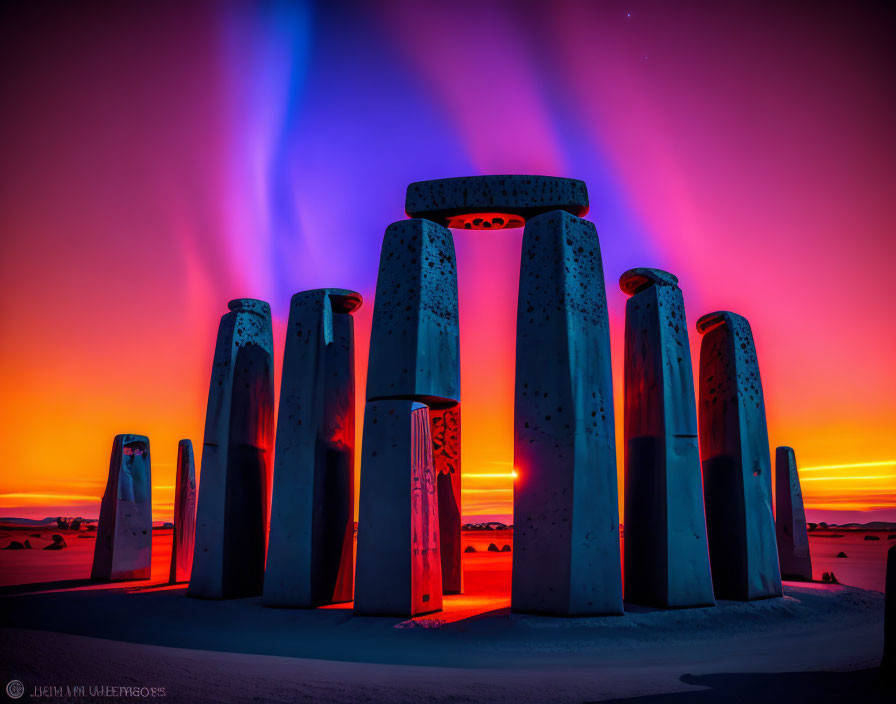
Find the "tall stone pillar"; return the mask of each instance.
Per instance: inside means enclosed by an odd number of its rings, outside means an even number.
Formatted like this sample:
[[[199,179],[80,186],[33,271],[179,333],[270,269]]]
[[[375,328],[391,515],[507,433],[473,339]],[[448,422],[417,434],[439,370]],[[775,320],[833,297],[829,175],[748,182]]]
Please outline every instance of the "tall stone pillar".
[[[439,478],[437,482],[438,517],[442,539],[442,590],[446,593],[462,592],[460,535],[461,517],[460,466],[460,380],[456,261],[452,235],[448,229],[426,219],[411,219],[392,223],[385,232],[381,253],[371,334],[366,393],[368,402],[395,399],[411,400],[428,405],[432,416],[430,433],[436,444],[433,453]],[[364,448],[376,441],[368,436],[368,427],[365,422]],[[359,563],[361,556],[361,542],[361,520],[359,514]]]
[[[362,453],[357,565],[355,588],[354,612],[364,615],[397,615],[411,617],[442,609],[442,581],[439,545],[439,522],[429,414],[428,406],[409,400],[368,401],[365,411]]]
[[[91,579],[97,581],[143,580],[151,578],[152,531],[151,470],[149,439],[143,435],[121,434],[114,438],[106,487],[102,500],[91,573]]]
[[[675,276],[662,270],[641,268],[625,271],[620,280],[620,288],[632,297],[626,303],[624,382],[625,491],[624,550],[625,599],[629,602],[671,608],[713,605],[714,600],[706,533],[693,376],[683,297]]]
[[[273,441],[273,402],[274,398],[271,313],[268,303],[253,299],[236,299],[228,304],[230,311],[221,318],[212,370],[204,438],[193,563],[188,595],[201,598],[236,598],[262,594],[269,500],[268,489]]]
[[[355,402],[353,313],[363,303],[359,293],[341,289],[319,289],[297,293],[292,297],[285,346],[277,428],[270,535],[264,585],[264,602],[271,605],[305,607],[351,601],[353,583]]]
[[[188,439],[179,440],[177,459],[174,516],[174,525],[169,582],[174,583],[189,581],[194,549],[196,510],[196,486],[194,456],[192,442]]]
[[[715,596],[722,599],[749,600],[782,595],[782,590],[772,507],[771,468],[763,391],[752,333],[747,319],[730,312],[724,311],[705,315],[697,321],[697,329],[703,336],[700,356],[699,429],[710,558]]]
[[[805,514],[794,451],[789,447],[784,446],[776,448],[776,486],[775,499],[776,503],[775,524],[781,576],[790,579],[812,580],[812,568]]]
[[[613,400],[608,316],[599,240],[593,224],[563,211],[553,211],[529,219],[524,231],[517,320],[514,444],[514,465],[518,474],[514,492],[514,541],[511,609],[559,615],[622,614],[622,600]]]

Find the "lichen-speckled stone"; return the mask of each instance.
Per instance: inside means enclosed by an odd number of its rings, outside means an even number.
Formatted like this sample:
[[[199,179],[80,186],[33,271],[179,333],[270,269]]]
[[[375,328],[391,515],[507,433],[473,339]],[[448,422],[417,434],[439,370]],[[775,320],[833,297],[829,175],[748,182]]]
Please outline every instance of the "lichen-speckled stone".
[[[417,219],[395,222],[386,229],[381,251],[371,334],[366,392],[367,400],[386,398],[409,398],[435,406],[453,405],[460,400],[459,340],[456,262],[453,239],[450,230],[426,220]]]
[[[514,489],[514,540],[511,605],[513,610],[561,615],[622,614],[622,601],[614,417],[608,314],[598,235],[593,224],[560,210],[534,217],[526,225],[523,242],[517,320],[514,438],[514,465],[518,474]]]
[[[197,496],[196,487],[194,456],[192,442],[188,439],[179,440],[177,457],[174,516],[174,526],[169,581],[173,583],[189,581],[193,555],[195,535],[196,501]]]
[[[203,446],[193,562],[188,595],[201,598],[234,598],[261,595],[263,583],[268,506],[268,491],[273,445],[273,401],[274,397],[271,312],[268,303],[252,299],[236,299],[228,304],[230,312],[221,317],[211,376]]]
[[[621,275],[620,288],[632,296],[626,303],[624,381],[625,492],[624,558],[625,600],[629,602],[671,608],[713,605],[714,601],[706,532],[693,375],[683,297],[674,275],[655,269],[633,269]]]
[[[151,579],[152,531],[151,470],[149,440],[145,435],[121,434],[114,438],[110,460],[108,480],[102,500],[91,573],[91,580],[104,581],[134,580]]]
[[[292,297],[286,335],[277,429],[270,533],[264,587],[265,604],[306,608],[352,600],[354,512],[353,494],[355,433],[354,328],[352,314],[363,303],[359,293],[340,289],[319,289],[298,293]]]
[[[437,485],[443,594],[457,594],[463,591],[461,531],[462,500],[461,485],[461,405],[440,409],[430,408],[431,430],[433,445],[433,456]]]
[[[369,615],[390,615],[410,617],[442,609],[442,588],[438,510],[429,411],[425,405],[407,400],[368,401],[365,410],[362,455],[358,537],[354,608],[355,613]]]
[[[755,346],[748,321],[739,315],[725,311],[707,314],[698,320],[697,329],[703,336],[700,355],[699,434],[711,566],[715,596],[721,599],[748,600],[782,595],[782,590],[772,505],[771,467],[763,392]]]
[[[405,211],[411,218],[428,218],[445,226],[452,216],[473,213],[496,212],[518,215],[525,220],[553,210],[563,210],[577,216],[582,216],[588,213],[589,204],[586,184],[581,180],[535,175],[485,175],[479,176],[452,178],[413,182],[407,188]]]
[[[794,450],[788,446],[776,447],[776,463],[775,521],[777,544],[782,578],[812,581],[811,559],[805,514]]]

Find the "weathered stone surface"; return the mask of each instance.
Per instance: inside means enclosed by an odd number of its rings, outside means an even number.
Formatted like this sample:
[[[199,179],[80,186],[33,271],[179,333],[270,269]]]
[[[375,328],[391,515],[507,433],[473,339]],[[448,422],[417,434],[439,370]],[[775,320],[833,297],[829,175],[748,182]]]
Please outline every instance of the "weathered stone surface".
[[[173,536],[169,583],[189,582],[194,550],[197,493],[196,488],[194,455],[191,439],[181,439],[178,444],[173,531]]]
[[[439,506],[443,587],[445,593],[460,593],[463,587],[460,538],[461,488],[460,442],[461,438],[459,343],[456,261],[451,231],[427,220],[418,219],[397,222],[387,228],[382,245],[371,336],[366,393],[367,400],[402,399],[417,401],[429,405]]]
[[[271,313],[268,303],[253,299],[238,299],[228,303],[230,312],[223,316],[220,323],[212,371],[205,429],[196,525],[195,549],[188,595],[201,598],[235,598],[262,594],[268,504],[268,488],[273,440],[273,374]]]
[[[353,574],[355,407],[354,352],[354,322],[351,314],[363,304],[360,293],[341,289],[319,289],[298,293],[292,297],[286,336],[277,430],[270,535],[264,586],[264,603],[281,606],[310,607],[352,600]]]
[[[434,467],[436,475],[439,518],[440,548],[443,594],[457,594],[463,591],[461,547],[461,437],[460,404],[452,407],[441,409],[430,408],[430,412]]]
[[[812,580],[812,569],[807,527],[800,483],[793,448],[784,446],[776,448],[776,487],[775,498],[776,502],[775,521],[777,545],[782,578]]]
[[[625,499],[625,599],[629,602],[670,608],[712,605],[714,601],[706,532],[693,375],[683,297],[674,275],[655,269],[633,269],[622,274],[619,287],[632,296],[626,303],[624,380]]]
[[[378,614],[410,617],[442,609],[442,589],[438,510],[428,407],[422,404],[405,400],[368,401],[365,411],[362,456],[354,611],[359,614]]]
[[[113,442],[107,484],[102,500],[90,579],[98,581],[150,579],[152,544],[151,468],[149,439],[143,435],[122,434],[116,436]],[[59,549],[65,546],[61,536],[55,541],[45,549]]]
[[[763,392],[754,342],[748,321],[739,315],[725,311],[708,314],[698,320],[697,329],[703,336],[700,356],[699,431],[710,556],[715,596],[722,599],[748,600],[782,595],[782,590],[772,507],[771,467]]]
[[[562,615],[622,614],[622,600],[613,400],[608,315],[598,236],[593,224],[560,210],[533,217],[526,225],[523,241],[517,324],[514,438],[514,465],[518,474],[514,492],[514,539],[512,589],[512,610]]]
[[[367,399],[402,398],[417,400],[433,407],[453,406],[460,401],[460,379],[456,260],[452,235],[449,230],[426,220],[417,219],[396,222],[388,227],[383,238],[372,324],[366,393]]]
[[[884,641],[883,657],[880,668],[883,679],[891,685],[896,684],[896,545],[890,547],[887,553],[886,579],[885,586]]]
[[[587,215],[589,205],[587,187],[583,181],[573,179],[527,175],[487,175],[422,181],[408,184],[405,211],[412,218],[420,217],[435,221],[444,226],[472,229],[496,229],[521,226],[530,218],[555,210],[563,210],[577,216]]]

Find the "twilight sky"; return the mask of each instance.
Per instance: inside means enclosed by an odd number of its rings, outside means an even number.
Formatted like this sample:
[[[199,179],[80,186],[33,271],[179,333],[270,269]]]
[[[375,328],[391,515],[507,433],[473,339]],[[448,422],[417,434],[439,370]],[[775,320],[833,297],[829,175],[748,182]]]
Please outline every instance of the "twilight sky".
[[[896,249],[896,16],[882,4],[693,3],[433,2],[338,3],[8,3],[0,13],[0,274],[6,302],[0,329],[0,516],[97,515],[114,433],[141,433],[150,436],[156,519],[171,517],[177,440],[189,436],[199,452],[216,327],[230,297],[263,297],[273,307],[278,374],[289,298],[295,291],[324,286],[358,289],[366,300],[356,317],[359,413],[363,391],[379,247],[385,226],[403,216],[405,186],[412,180],[484,173],[537,173],[585,179],[603,254],[612,329],[618,429],[621,425],[624,296],[616,285],[621,272],[638,265],[675,272],[685,296],[695,367],[700,343],[693,324],[704,312],[730,308],[752,323],[765,389],[771,444],[795,447],[810,520],[896,520],[896,319],[890,274]],[[456,231],[461,311],[465,514],[509,514],[511,497],[514,332],[521,229],[492,232]]]

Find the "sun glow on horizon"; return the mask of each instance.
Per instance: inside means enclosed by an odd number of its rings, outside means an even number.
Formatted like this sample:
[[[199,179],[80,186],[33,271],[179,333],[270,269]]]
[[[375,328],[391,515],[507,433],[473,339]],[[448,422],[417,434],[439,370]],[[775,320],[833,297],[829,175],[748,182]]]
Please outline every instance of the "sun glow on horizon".
[[[842,469],[885,466],[896,466],[896,460],[889,460],[885,461],[878,461],[846,464],[826,465],[822,465],[811,467],[802,467],[798,468],[799,473],[835,469]]]

